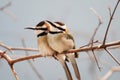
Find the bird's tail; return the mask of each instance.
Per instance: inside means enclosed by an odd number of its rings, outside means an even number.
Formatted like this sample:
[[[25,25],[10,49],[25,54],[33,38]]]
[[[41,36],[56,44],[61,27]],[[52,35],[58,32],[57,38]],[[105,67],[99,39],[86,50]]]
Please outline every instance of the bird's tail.
[[[72,65],[76,76],[77,78],[77,80],[81,80],[81,79],[78,67],[75,59],[75,55],[73,54],[67,54],[67,59],[68,57],[69,63],[70,61]]]
[[[60,54],[62,55],[57,55],[56,57],[59,62],[60,62],[64,69],[67,79],[68,80],[73,80],[69,69],[66,63],[65,58],[66,58],[65,55]]]

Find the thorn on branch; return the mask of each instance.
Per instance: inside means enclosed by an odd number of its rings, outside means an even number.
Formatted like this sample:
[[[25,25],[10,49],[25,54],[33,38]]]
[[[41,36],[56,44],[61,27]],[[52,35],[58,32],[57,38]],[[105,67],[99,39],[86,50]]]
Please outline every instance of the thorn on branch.
[[[112,14],[110,6],[108,6],[109,14],[111,18]]]

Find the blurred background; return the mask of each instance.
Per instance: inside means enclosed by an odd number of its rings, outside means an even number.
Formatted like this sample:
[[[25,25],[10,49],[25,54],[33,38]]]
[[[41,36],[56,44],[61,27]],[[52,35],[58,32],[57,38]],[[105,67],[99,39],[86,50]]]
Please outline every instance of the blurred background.
[[[64,22],[68,27],[71,32],[74,36],[74,37],[77,49],[78,48],[88,43],[94,31],[98,24],[98,20],[96,16],[90,9],[90,8],[94,8],[102,18],[103,23],[98,31],[96,35],[95,40],[100,40],[98,41],[102,42],[104,35],[109,19],[110,15],[109,12],[108,7],[110,7],[112,11],[117,1],[118,0],[89,0],[91,1],[85,0],[0,0],[0,8],[8,4],[8,6],[4,10],[0,9],[0,42],[2,42],[7,45],[11,47],[23,47],[22,44],[21,40],[24,39],[25,41],[26,46],[30,48],[37,48],[37,45],[36,36],[33,31],[23,29],[26,27],[30,27],[33,26],[33,27],[41,21],[43,20],[58,21]],[[104,51],[97,51],[95,52],[99,61],[99,64],[102,68],[101,73],[98,69],[95,62],[91,60],[86,52],[82,52],[81,51],[80,56],[77,60],[78,66],[79,66],[79,70],[81,74],[82,80],[97,80],[101,77],[104,76],[111,67],[119,65],[114,62],[113,59]],[[44,58],[39,58],[32,61],[34,65],[40,74],[44,79],[45,80],[64,80],[66,79],[65,74],[62,67],[59,63],[59,62],[52,58],[46,58],[48,57]],[[32,69],[27,61],[23,61],[23,62],[16,63],[14,66],[20,79],[21,80],[39,80],[38,75],[37,77],[35,73]],[[119,37],[120,31],[120,5],[119,5],[110,28],[109,33],[107,38],[107,42],[116,41],[116,40],[120,40],[120,35]],[[0,59],[0,80],[15,80],[15,79],[7,63],[4,59]],[[25,51],[14,51],[14,54],[7,52],[12,58],[15,58],[20,57],[25,55]],[[118,48],[116,49],[112,49],[111,51],[116,58],[120,60],[120,49]],[[117,72],[112,75],[109,80],[119,80],[120,76],[120,72]],[[71,65],[68,63],[74,78],[75,79],[74,73]],[[35,54],[39,52],[37,52],[28,52],[31,54]],[[6,49],[0,47],[0,51],[1,50],[5,51]]]

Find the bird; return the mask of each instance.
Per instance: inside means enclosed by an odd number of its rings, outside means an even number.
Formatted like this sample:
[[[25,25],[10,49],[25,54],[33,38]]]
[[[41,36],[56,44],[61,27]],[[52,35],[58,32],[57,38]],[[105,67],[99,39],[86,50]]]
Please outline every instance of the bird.
[[[52,27],[51,24],[48,23],[47,20],[46,20],[39,22],[34,28],[30,27],[24,28],[27,29],[35,30],[35,32],[37,36],[37,40],[38,48],[39,52],[43,54],[43,56],[51,55],[55,56],[53,55],[56,55],[57,52],[49,46],[47,36],[49,32],[50,27]],[[59,61],[63,68],[65,72],[67,79],[68,80],[73,80],[73,79],[71,75],[70,71],[65,60],[65,57],[62,57],[62,55],[58,56],[56,56],[55,59],[57,59]],[[62,31],[58,32],[52,32],[55,33],[61,33]]]
[[[74,39],[72,35],[65,24],[61,22],[56,22],[46,21],[53,27],[50,27],[49,32],[47,36],[48,43],[50,47],[54,50],[59,53],[63,53],[66,52],[71,49],[75,49],[75,44]],[[75,58],[78,58],[78,54],[76,53],[72,53],[68,54],[62,54],[61,57],[63,57],[66,61],[71,62],[72,65],[76,76],[77,80],[81,80],[81,79],[79,71]]]

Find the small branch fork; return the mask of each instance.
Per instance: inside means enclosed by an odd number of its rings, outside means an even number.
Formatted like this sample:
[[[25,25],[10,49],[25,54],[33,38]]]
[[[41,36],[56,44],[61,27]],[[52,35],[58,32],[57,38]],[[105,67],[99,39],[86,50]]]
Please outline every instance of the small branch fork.
[[[113,17],[115,13],[117,8],[120,1],[120,0],[118,0],[118,2],[116,4],[114,9],[112,13],[111,12],[110,6],[109,8],[108,8],[110,16],[110,17],[107,27],[104,37],[102,45],[103,47],[105,45],[108,33],[111,23],[113,19]],[[96,34],[102,23],[102,19],[101,18],[96,11],[92,8],[91,9],[93,12],[97,17],[99,22],[98,25],[94,31],[94,32],[89,42],[90,44],[91,42],[90,46],[92,47],[93,46],[94,38]],[[116,63],[120,65],[120,63],[111,53],[105,46],[104,49],[113,59]],[[99,70],[101,71],[101,69],[98,63],[98,61],[96,57],[93,49],[91,50],[92,52],[94,57],[97,64]]]
[[[106,42],[107,35],[111,24],[111,23],[113,19],[113,17],[119,4],[120,0],[117,1],[119,2],[117,2],[113,11],[111,15],[111,11],[110,8],[108,8],[110,13],[110,19],[108,23],[106,31],[103,42],[103,46]]]
[[[107,37],[110,26],[114,16],[117,8],[120,2],[120,0],[118,0],[116,4],[112,13],[111,14],[111,10],[112,9],[108,8],[110,16],[110,17],[107,27],[104,37],[102,45],[104,46],[106,42]],[[120,63],[112,54],[108,49],[106,46],[104,49],[111,57],[116,63],[120,65]]]

